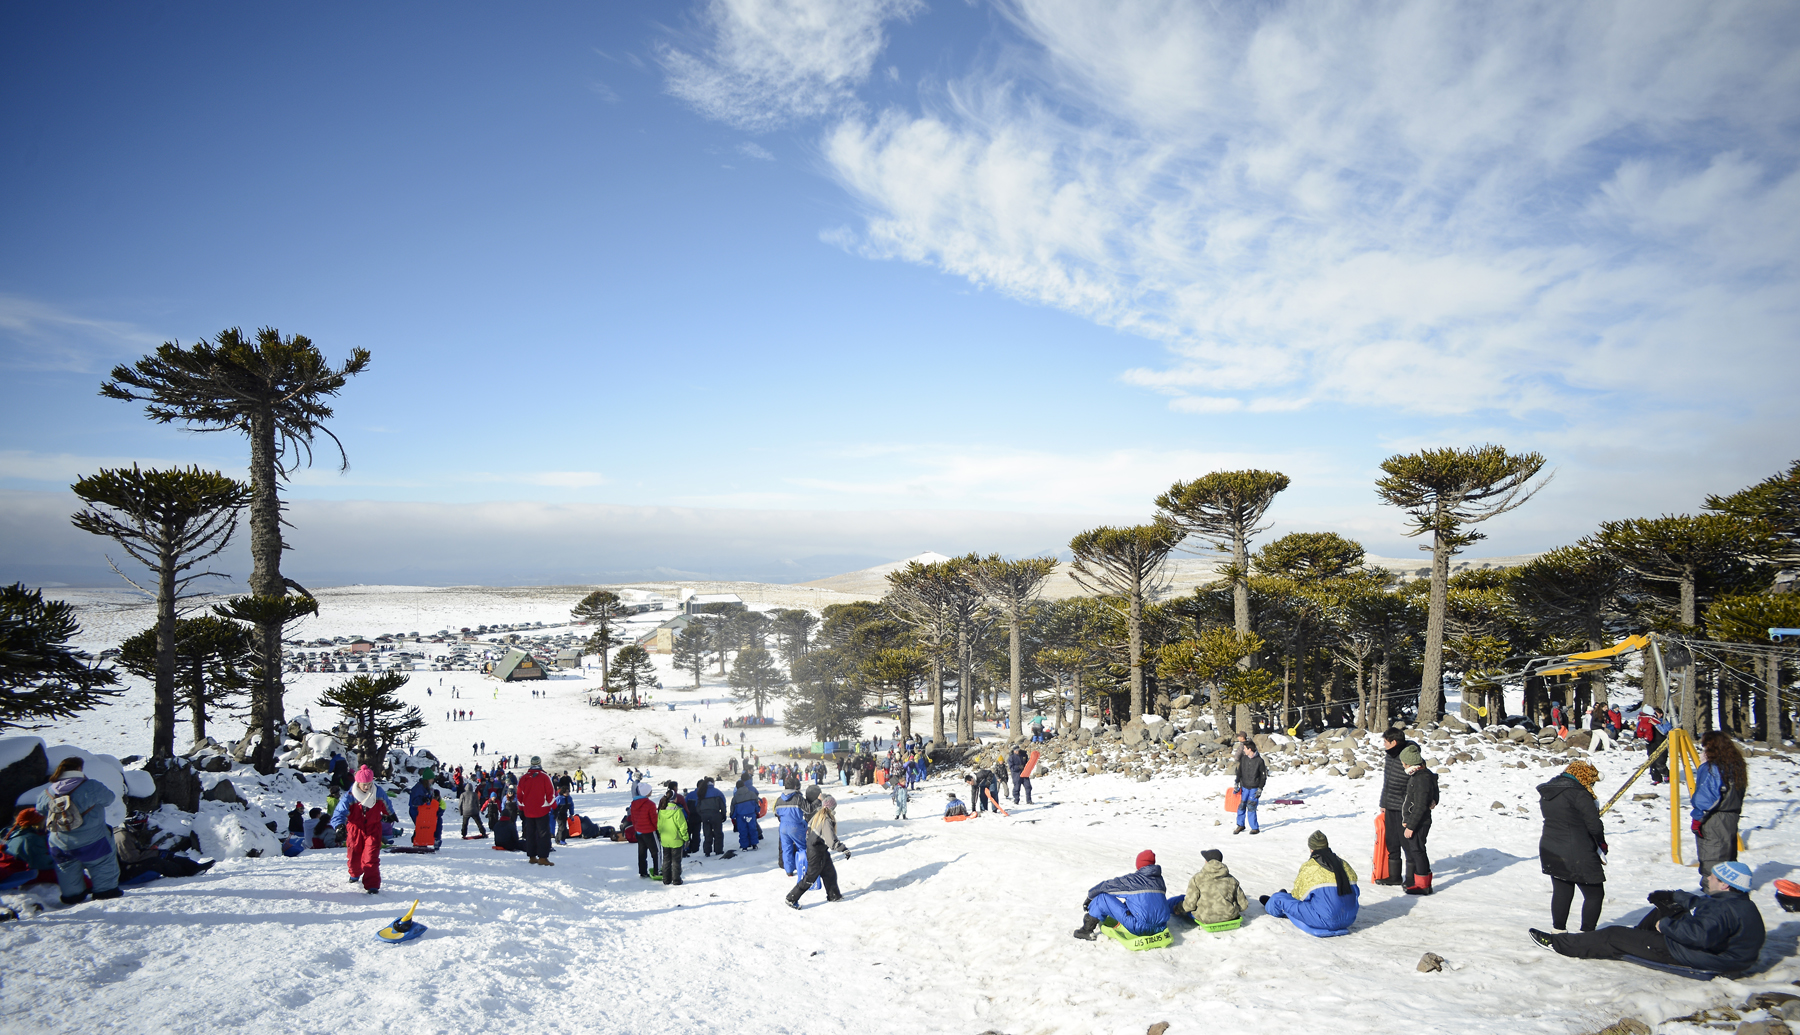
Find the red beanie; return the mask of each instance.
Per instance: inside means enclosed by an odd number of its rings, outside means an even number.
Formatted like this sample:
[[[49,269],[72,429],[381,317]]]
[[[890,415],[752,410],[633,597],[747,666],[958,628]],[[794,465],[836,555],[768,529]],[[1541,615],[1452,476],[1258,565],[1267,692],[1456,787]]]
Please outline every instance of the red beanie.
[[[1146,866],[1156,864],[1156,857],[1153,851],[1146,849],[1138,854],[1136,861],[1136,867],[1140,869]]]

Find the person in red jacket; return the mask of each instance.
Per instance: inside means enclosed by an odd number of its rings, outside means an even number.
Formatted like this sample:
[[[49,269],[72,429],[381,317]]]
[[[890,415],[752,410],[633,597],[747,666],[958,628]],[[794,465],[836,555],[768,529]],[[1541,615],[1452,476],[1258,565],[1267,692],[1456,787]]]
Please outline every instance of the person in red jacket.
[[[532,756],[527,772],[519,779],[516,796],[523,821],[523,839],[530,864],[553,866],[547,857],[550,851],[550,815],[556,796],[556,790],[549,776],[542,771],[540,756]]]
[[[330,826],[344,829],[347,836],[349,883],[361,882],[366,892],[373,895],[381,886],[380,851],[382,844],[382,821],[390,809],[389,800],[384,790],[375,784],[375,777],[369,766],[363,765],[355,774],[353,787],[340,800],[330,820]]]
[[[657,830],[657,811],[655,801],[640,789],[637,782],[633,781],[633,799],[628,812],[637,848],[637,855],[640,877],[660,878],[660,848]],[[646,855],[650,863],[646,869]]]

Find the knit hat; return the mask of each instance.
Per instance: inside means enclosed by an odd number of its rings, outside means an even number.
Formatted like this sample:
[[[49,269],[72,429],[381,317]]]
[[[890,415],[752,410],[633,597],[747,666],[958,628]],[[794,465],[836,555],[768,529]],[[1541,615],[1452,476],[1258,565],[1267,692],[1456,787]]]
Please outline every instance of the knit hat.
[[[1136,858],[1135,866],[1139,869],[1156,863],[1156,857],[1153,851],[1146,849],[1138,854]]]
[[[1400,752],[1399,759],[1402,766],[1407,767],[1423,765],[1423,754],[1417,745],[1407,744]]]
[[[1222,851],[1215,849],[1207,849],[1202,852],[1203,859],[1207,861],[1218,862],[1222,862],[1223,858]]]
[[[27,807],[19,810],[16,815],[15,824],[21,827],[36,827],[42,825],[43,821],[41,816],[35,808]]]
[[[1600,780],[1600,774],[1596,767],[1584,760],[1576,760],[1565,767],[1564,773],[1572,777],[1592,794],[1594,785]]]
[[[1715,865],[1712,870],[1712,875],[1735,890],[1747,893],[1751,890],[1752,880],[1751,870],[1740,861],[1727,861]]]
[[[1307,842],[1308,851],[1318,851],[1329,847],[1329,842],[1327,837],[1321,830],[1316,830],[1309,835]]]
[[[833,796],[827,794],[822,796],[819,802],[820,807],[824,809],[831,809],[835,808],[836,802]]]
[[[540,756],[533,755],[530,759],[529,764],[530,767],[535,768],[541,767],[541,761]]]
[[[374,774],[370,767],[363,765],[357,771],[354,778],[356,783],[368,784],[374,782]]]

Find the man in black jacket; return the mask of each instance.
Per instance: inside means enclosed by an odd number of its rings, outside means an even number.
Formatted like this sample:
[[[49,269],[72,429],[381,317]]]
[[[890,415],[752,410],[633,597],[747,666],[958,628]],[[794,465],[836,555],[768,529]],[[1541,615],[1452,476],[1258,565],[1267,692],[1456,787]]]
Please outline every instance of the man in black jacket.
[[[1242,833],[1246,828],[1246,822],[1252,836],[1260,833],[1257,812],[1257,804],[1266,782],[1267,767],[1256,748],[1254,742],[1246,741],[1237,768],[1236,785],[1240,793],[1239,806],[1234,834]]]
[[[1409,745],[1401,751],[1400,759],[1408,778],[1400,812],[1404,853],[1406,857],[1405,893],[1425,896],[1431,893],[1432,875],[1427,849],[1427,839],[1432,823],[1432,811],[1438,802],[1438,782],[1436,774],[1424,765],[1422,753],[1416,745]]]
[[[1404,747],[1411,746],[1399,728],[1389,728],[1382,735],[1386,758],[1380,805],[1384,812],[1384,840],[1388,858],[1387,877],[1375,880],[1376,884],[1400,886],[1405,884],[1403,855],[1404,825],[1400,813],[1404,803],[1408,777],[1399,756]]]
[[[1751,870],[1740,861],[1720,862],[1705,879],[1706,896],[1675,890],[1653,891],[1647,898],[1656,908],[1635,927],[1611,926],[1592,932],[1554,935],[1532,928],[1529,933],[1536,943],[1569,957],[1616,960],[1628,956],[1653,963],[1684,967],[1715,973],[1732,973],[1750,968],[1757,961],[1765,940],[1765,926],[1756,905],[1750,900]]]

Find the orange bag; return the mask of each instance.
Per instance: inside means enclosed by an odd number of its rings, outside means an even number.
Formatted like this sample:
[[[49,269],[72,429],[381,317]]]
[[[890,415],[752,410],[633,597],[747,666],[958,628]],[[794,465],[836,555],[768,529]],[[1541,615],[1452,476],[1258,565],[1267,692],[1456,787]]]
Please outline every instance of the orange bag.
[[[1241,804],[1241,795],[1239,790],[1235,787],[1227,792],[1225,803],[1225,810],[1230,813],[1234,814],[1238,812]]]
[[[1375,816],[1375,837],[1374,858],[1372,868],[1372,879],[1377,881],[1389,879],[1389,857],[1386,845],[1385,830],[1385,810],[1377,812]]]

